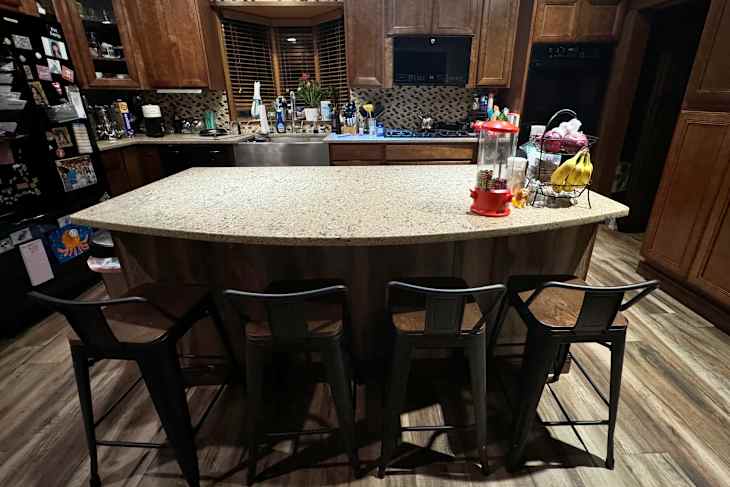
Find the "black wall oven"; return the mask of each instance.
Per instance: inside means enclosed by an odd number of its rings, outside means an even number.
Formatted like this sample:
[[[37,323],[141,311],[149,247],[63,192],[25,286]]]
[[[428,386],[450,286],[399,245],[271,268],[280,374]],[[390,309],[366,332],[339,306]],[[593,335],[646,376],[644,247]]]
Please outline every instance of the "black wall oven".
[[[394,73],[393,80],[395,85],[442,85],[465,86],[468,82],[470,55],[472,38],[466,37],[403,36],[394,38]]]
[[[529,135],[531,125],[545,125],[553,113],[565,107],[574,110],[583,124],[582,129],[586,134],[596,135],[611,66],[614,49],[613,45],[582,43],[580,44],[533,44],[529,67],[525,99],[521,116],[520,141],[525,140]]]

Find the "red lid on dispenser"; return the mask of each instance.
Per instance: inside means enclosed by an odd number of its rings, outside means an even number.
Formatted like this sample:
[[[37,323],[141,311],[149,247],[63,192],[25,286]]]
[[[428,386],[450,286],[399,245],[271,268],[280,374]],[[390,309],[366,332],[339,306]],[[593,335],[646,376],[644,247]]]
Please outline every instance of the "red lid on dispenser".
[[[494,132],[509,133],[515,133],[519,132],[519,128],[512,124],[506,121],[494,120],[489,121],[477,121],[472,123],[472,127],[474,131],[478,133],[485,130]]]

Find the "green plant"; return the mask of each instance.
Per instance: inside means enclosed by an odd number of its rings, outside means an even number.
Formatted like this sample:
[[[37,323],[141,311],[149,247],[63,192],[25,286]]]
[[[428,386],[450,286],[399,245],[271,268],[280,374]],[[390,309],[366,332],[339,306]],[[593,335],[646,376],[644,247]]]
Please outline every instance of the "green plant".
[[[297,93],[298,98],[302,100],[308,108],[319,108],[321,100],[329,98],[332,96],[332,90],[329,88],[322,88],[317,80],[311,80],[309,74],[303,73],[300,78]]]

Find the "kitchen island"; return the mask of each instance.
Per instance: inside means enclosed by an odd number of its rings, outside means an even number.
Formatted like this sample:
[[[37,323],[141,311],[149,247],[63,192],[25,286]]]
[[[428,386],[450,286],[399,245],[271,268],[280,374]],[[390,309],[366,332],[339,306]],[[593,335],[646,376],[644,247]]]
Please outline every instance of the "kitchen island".
[[[130,286],[151,281],[206,285],[212,289],[235,288],[261,291],[272,279],[341,278],[350,288],[354,351],[360,360],[374,359],[381,350],[386,336],[385,284],[392,279],[416,276],[461,276],[471,285],[505,281],[509,275],[524,273],[570,273],[585,276],[598,223],[628,214],[628,208],[594,192],[590,208],[585,197],[574,207],[560,209],[538,208],[514,209],[510,217],[486,218],[469,213],[469,190],[475,182],[474,166],[368,166],[364,167],[275,167],[193,168],[112,199],[72,215],[73,222],[112,231],[124,273]],[[241,326],[229,319],[230,327]]]

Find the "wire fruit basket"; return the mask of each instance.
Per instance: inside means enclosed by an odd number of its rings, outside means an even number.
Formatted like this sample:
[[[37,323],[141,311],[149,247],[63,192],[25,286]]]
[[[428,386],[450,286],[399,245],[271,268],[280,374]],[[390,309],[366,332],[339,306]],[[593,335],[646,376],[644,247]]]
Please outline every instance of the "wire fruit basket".
[[[587,191],[587,203],[591,208],[590,195],[591,179],[581,184],[575,184],[556,186],[551,183],[551,178],[554,171],[567,162],[567,157],[574,157],[583,151],[589,153],[590,149],[599,139],[595,136],[584,134],[585,140],[578,140],[570,138],[545,137],[549,130],[557,126],[556,122],[562,117],[578,118],[575,111],[568,109],[561,109],[552,115],[545,127],[545,132],[542,136],[532,137],[531,141],[539,150],[536,175],[528,176],[528,185],[532,191],[531,205],[535,207],[537,202],[551,202],[556,203],[567,200],[573,204]],[[560,162],[557,166],[546,160],[546,156],[559,157]]]

